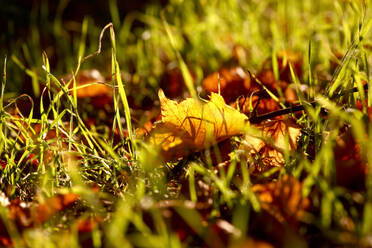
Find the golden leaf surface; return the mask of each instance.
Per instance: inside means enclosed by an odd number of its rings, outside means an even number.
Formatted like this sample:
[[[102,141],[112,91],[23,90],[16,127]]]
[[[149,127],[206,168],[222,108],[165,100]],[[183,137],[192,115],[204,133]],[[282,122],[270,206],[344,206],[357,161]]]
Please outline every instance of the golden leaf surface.
[[[244,133],[246,123],[248,122],[248,117],[231,107],[225,104],[224,99],[219,94],[212,93],[209,101],[201,100],[193,98],[189,98],[179,103],[169,99],[165,95],[161,89],[159,95],[162,119],[151,131],[149,140],[151,144],[159,146],[165,160],[171,160],[179,158],[193,152],[201,150],[232,136]]]

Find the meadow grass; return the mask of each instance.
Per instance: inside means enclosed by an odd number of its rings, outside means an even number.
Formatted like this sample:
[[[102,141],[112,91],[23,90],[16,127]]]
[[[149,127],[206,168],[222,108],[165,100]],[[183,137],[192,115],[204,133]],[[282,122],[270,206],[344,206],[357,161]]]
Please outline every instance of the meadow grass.
[[[79,201],[73,208],[62,212],[46,222],[21,231],[15,222],[8,218],[10,210],[5,206],[0,206],[0,215],[15,247],[79,247],[85,245],[95,247],[164,247],[215,246],[218,235],[210,232],[214,224],[222,222],[233,230],[226,235],[229,247],[239,247],[251,236],[273,243],[274,238],[266,238],[255,227],[255,220],[260,219],[262,207],[252,188],[253,184],[248,163],[241,155],[242,151],[236,148],[230,155],[230,165],[226,171],[213,165],[211,157],[205,162],[198,153],[174,163],[163,163],[158,153],[136,136],[137,122],[133,121],[135,113],[128,102],[129,95],[139,101],[148,97],[158,104],[157,93],[161,76],[172,66],[180,69],[185,82],[188,96],[197,97],[202,94],[201,83],[206,75],[224,66],[239,65],[255,74],[269,57],[276,79],[280,76],[276,55],[283,50],[299,52],[303,58],[304,75],[297,75],[290,64],[291,79],[299,100],[305,109],[297,120],[305,133],[295,154],[285,151],[286,166],[263,173],[258,181],[264,182],[276,175],[292,175],[303,182],[302,196],[311,198],[312,210],[307,212],[299,230],[286,232],[281,246],[304,246],[323,243],[327,246],[369,246],[372,229],[372,126],[368,120],[368,109],[372,104],[372,93],[363,89],[363,80],[370,86],[371,42],[370,28],[372,24],[370,1],[273,1],[205,1],[201,0],[185,1],[172,0],[165,6],[150,4],[141,12],[129,13],[122,21],[115,0],[109,0],[112,23],[104,27],[95,26],[94,17],[86,16],[81,23],[73,23],[69,26],[61,19],[67,1],[60,1],[54,20],[50,22],[47,2],[31,12],[30,39],[13,41],[9,51],[0,51],[9,55],[3,58],[0,110],[0,159],[8,164],[0,173],[0,188],[9,200],[20,199],[33,205],[55,195],[70,192],[80,195]],[[113,93],[114,115],[105,117],[113,120],[109,128],[87,127],[76,92],[79,88],[74,80],[80,70],[97,68],[111,77],[110,85]],[[335,159],[333,150],[340,131],[344,126],[348,126],[359,145],[367,165],[364,190],[354,191],[337,185]],[[212,203],[207,216],[195,207],[207,203],[199,193],[199,184],[209,185],[208,196]],[[86,218],[103,220],[84,235],[79,232],[78,221]],[[32,82],[32,97],[20,93],[19,89],[24,82]],[[53,47],[43,48],[39,39],[46,36],[54,37]],[[191,235],[181,241],[178,227],[192,228]],[[17,108],[22,99],[31,105],[27,113],[23,113]],[[119,130],[120,142],[115,142],[108,129]],[[354,228],[346,230],[339,220],[350,220]],[[65,82],[59,79],[66,74],[72,74],[71,81]],[[310,93],[305,95],[298,88],[302,85],[307,86]],[[40,163],[33,170],[30,154]],[[311,158],[307,148],[313,144],[315,157]],[[355,109],[357,99],[363,103],[361,110]],[[235,145],[244,142],[241,137],[234,137]],[[343,94],[355,86],[357,92]],[[206,152],[218,151],[218,147],[210,147]],[[129,72],[131,80],[125,81],[124,74]],[[325,109],[328,113],[326,119],[320,115]],[[52,139],[46,137],[52,130],[55,134]],[[92,185],[97,185],[100,189],[97,193]],[[177,219],[166,217],[169,212]],[[38,22],[43,22],[43,28],[38,28]]]

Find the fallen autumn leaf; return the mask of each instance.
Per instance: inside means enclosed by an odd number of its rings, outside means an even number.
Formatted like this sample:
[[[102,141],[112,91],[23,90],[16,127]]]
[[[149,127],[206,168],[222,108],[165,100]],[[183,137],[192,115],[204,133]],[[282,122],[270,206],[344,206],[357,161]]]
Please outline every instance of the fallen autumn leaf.
[[[235,135],[243,134],[249,118],[235,109],[227,105],[220,95],[212,93],[209,101],[203,101],[198,99],[190,98],[178,103],[165,97],[164,93],[160,89],[159,96],[161,107],[161,112],[162,118],[161,122],[156,125],[151,132],[149,138],[150,143],[159,147],[166,161],[173,160],[187,155],[191,152],[202,150],[216,143]]]

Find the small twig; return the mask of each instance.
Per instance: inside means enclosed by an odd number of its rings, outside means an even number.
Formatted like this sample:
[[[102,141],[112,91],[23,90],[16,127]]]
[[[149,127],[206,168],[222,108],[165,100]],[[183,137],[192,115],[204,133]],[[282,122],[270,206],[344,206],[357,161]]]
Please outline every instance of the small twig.
[[[303,105],[298,105],[291,107],[275,111],[265,114],[257,116],[254,116],[249,119],[249,122],[255,124],[259,123],[262,121],[273,118],[279,116],[296,112],[300,111],[305,110],[305,106]],[[310,102],[309,105],[311,105],[314,107],[316,104],[315,100],[314,102]]]
[[[101,53],[102,43],[103,36],[105,31],[109,28],[113,28],[113,24],[111,23],[110,23],[106,25],[102,30],[100,34],[99,39],[98,50],[93,53],[88,55],[81,60],[81,63],[88,59]]]
[[[250,123],[255,124],[260,123],[260,122],[265,120],[274,118],[278,116],[279,116],[296,112],[305,110],[305,105],[297,105],[291,107],[275,111],[265,114],[257,116],[253,115],[249,120]],[[349,89],[342,92],[330,98],[332,99],[337,98],[350,93],[358,92],[358,88],[354,86],[354,88]],[[313,102],[308,103],[309,106],[316,106],[316,101],[311,101]],[[368,90],[368,84],[365,84],[363,87],[364,90]],[[326,110],[322,108],[322,112]]]

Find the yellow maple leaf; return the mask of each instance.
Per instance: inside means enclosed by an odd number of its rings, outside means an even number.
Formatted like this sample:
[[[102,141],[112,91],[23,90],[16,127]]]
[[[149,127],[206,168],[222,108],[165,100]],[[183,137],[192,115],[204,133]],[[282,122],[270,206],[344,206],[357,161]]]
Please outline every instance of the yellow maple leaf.
[[[248,118],[235,109],[227,105],[220,95],[212,93],[209,101],[201,100],[193,98],[189,98],[179,103],[169,99],[165,96],[162,90],[159,90],[159,97],[161,105],[161,110],[162,118],[161,122],[154,127],[150,134],[149,141],[150,143],[159,147],[164,158],[167,162],[184,156],[190,153],[204,149],[216,143],[235,135],[244,134],[245,126],[248,122]]]

